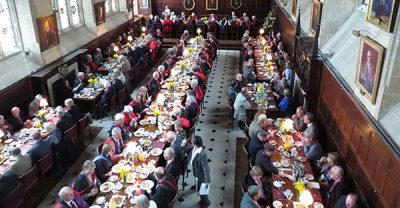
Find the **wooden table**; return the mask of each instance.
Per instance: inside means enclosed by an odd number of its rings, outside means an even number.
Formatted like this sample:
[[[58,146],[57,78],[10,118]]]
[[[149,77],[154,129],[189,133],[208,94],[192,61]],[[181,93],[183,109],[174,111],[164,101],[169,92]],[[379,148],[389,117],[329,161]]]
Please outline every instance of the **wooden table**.
[[[274,62],[276,61],[271,61],[272,65],[270,65],[274,67],[274,69],[273,71],[267,68],[266,65],[268,61],[266,59],[267,53],[263,52],[264,51],[260,49],[256,49],[255,52],[255,64],[257,80],[260,82],[269,82],[272,77],[274,76],[273,72],[278,72],[278,68],[276,63]]]
[[[297,192],[294,187],[294,182],[286,178],[280,176],[273,173],[271,182],[276,181],[284,181],[285,183],[281,188],[277,188],[272,184],[273,201],[277,200],[281,201],[285,206],[286,203],[289,207],[293,207],[292,201],[295,201],[298,199]],[[278,136],[277,134],[273,134],[276,135],[269,141],[273,141],[277,142],[276,149],[271,158],[271,162],[279,162],[285,159],[290,161],[290,164],[293,164],[294,160],[299,162],[297,158],[291,157],[289,158],[284,156],[283,153],[278,150],[278,146],[283,146],[283,140],[280,138],[283,136]],[[323,203],[323,201],[319,189],[312,189],[308,189],[311,193],[315,202]],[[310,161],[301,162],[304,167],[304,173],[313,175]],[[302,133],[298,132],[292,133],[290,132],[287,134],[292,136],[295,142],[301,141],[300,134]],[[283,191],[290,189],[294,195],[291,199],[291,201],[286,198]],[[298,148],[298,156],[306,157],[302,147]],[[275,125],[272,127],[268,127],[269,130],[276,130],[278,129]],[[314,176],[313,182],[317,182],[318,178]],[[289,165],[290,169],[293,166]]]
[[[84,97],[80,95],[73,98],[75,104],[77,104],[82,110],[82,112],[87,112],[87,111],[92,113],[94,118],[96,119],[101,118],[101,110],[98,104],[99,104],[104,90],[105,89],[101,88],[90,94]]]
[[[261,106],[257,103],[259,102],[256,97],[256,94],[253,87],[247,86],[249,94],[250,94],[251,98],[249,101],[251,106],[247,111],[248,117],[249,119],[253,119],[254,116],[256,112],[260,109],[265,109],[267,117],[272,118],[277,118],[277,117],[279,114],[280,110],[277,102],[275,98],[272,94],[266,96],[267,98],[265,102],[269,103],[268,104],[266,108],[266,106]],[[263,92],[266,94],[266,91]]]

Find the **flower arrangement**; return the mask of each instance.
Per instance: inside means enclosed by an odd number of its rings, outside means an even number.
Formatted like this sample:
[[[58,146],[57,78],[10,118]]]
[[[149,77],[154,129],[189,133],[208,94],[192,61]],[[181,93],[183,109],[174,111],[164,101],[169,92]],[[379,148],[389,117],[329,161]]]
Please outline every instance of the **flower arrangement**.
[[[38,121],[35,125],[36,128],[40,128],[41,127],[41,123],[47,122],[46,121],[46,120],[45,116],[47,112],[46,110],[39,110],[35,116],[39,119],[39,123]],[[38,126],[40,127],[37,127]]]
[[[304,182],[298,181],[294,183],[294,187],[299,193],[300,194],[305,190],[305,186]]]
[[[201,38],[200,36],[196,36],[195,39],[197,42],[200,42]]]
[[[181,62],[180,61],[178,65],[183,68],[184,66],[185,68],[186,62],[182,61]]]
[[[268,61],[266,64],[267,67],[269,68],[272,64],[272,62]]]
[[[271,9],[267,15],[264,22],[262,27],[263,27],[264,30],[269,31],[273,30],[276,19],[276,7],[275,7]]]
[[[191,52],[195,49],[192,47],[188,47],[187,50]]]
[[[93,84],[98,82],[99,81],[95,78],[90,78],[89,80],[88,78],[88,83]]]
[[[265,50],[263,51],[268,51],[270,47],[268,45],[263,48]]]
[[[161,113],[160,110],[156,109],[158,110],[154,111],[154,115],[158,117]]]
[[[129,47],[132,45],[128,42],[127,44],[126,42],[126,46]]]
[[[113,56],[116,60],[118,58],[118,54],[114,54]]]
[[[127,176],[128,173],[130,172],[128,168],[124,167],[123,166],[120,170],[119,175],[120,173],[120,176],[123,180],[123,185],[126,186],[127,182],[126,180]]]
[[[263,92],[263,84],[259,83],[257,87],[257,92],[260,94],[264,93]]]
[[[170,92],[173,92],[174,90],[175,83],[173,82],[168,82],[167,85]]]
[[[145,37],[147,35],[145,33],[141,33],[141,37]]]

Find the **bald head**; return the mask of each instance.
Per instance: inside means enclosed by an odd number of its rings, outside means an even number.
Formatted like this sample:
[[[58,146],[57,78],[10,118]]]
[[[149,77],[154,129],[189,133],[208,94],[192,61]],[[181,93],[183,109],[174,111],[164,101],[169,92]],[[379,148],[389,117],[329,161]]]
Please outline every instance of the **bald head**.
[[[346,197],[345,204],[346,204],[346,208],[357,208],[358,206],[358,198],[357,194],[353,193],[349,193]]]
[[[158,181],[162,180],[165,176],[165,173],[164,168],[160,167],[159,167],[155,169],[154,174],[154,175]]]
[[[61,200],[65,201],[69,201],[73,200],[74,196],[73,191],[70,187],[66,186],[62,188],[59,192],[59,196]]]

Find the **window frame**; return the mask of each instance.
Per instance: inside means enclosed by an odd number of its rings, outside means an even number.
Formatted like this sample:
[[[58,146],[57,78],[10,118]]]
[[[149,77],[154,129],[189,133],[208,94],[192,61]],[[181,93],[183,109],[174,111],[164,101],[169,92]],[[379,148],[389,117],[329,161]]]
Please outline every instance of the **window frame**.
[[[22,51],[22,42],[20,28],[18,20],[17,15],[15,4],[15,2],[11,0],[3,0],[5,1],[7,5],[11,23],[12,27],[12,31],[11,31],[13,34],[16,47],[16,50],[6,54],[2,48],[1,41],[0,44],[0,60],[5,59],[5,58],[13,55],[18,53]]]
[[[66,2],[66,6],[67,6],[66,10],[68,17],[68,27],[62,29],[61,20],[58,2],[59,0],[52,0],[52,5],[54,9],[56,12],[58,29],[60,34],[67,32],[73,29],[81,27],[83,24],[84,17],[82,5],[82,0],[76,0],[77,2],[78,7],[77,9],[79,13],[79,23],[77,24],[73,24],[73,19],[71,10],[70,12],[71,5],[70,1],[76,1],[74,0],[60,0]]]

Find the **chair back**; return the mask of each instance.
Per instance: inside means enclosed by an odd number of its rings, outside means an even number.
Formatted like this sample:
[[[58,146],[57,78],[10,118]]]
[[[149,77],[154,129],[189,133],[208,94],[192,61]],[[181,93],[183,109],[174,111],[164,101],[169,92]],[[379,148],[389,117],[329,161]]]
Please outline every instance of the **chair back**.
[[[87,114],[82,118],[80,119],[78,123],[79,123],[79,129],[86,129],[89,125],[89,119]]]
[[[64,134],[72,143],[76,143],[74,142],[76,141],[78,136],[77,129],[77,127],[75,123],[74,125],[69,128],[69,129],[64,132]]]
[[[2,207],[7,208],[16,208],[20,206],[23,201],[24,195],[25,195],[25,191],[22,184],[20,182],[14,190],[1,200],[1,203]]]
[[[126,101],[128,96],[127,93],[126,87],[124,87],[124,88],[118,91],[117,94],[117,104],[122,105],[123,105],[125,101]]]
[[[178,194],[176,194],[174,198],[171,202],[169,202],[167,206],[169,207],[167,208],[174,208],[175,206],[174,205],[178,197]]]
[[[249,155],[248,149],[249,147],[249,142],[247,139],[243,144],[243,149],[247,156],[248,155]]]
[[[42,175],[44,175],[46,173],[52,168],[53,164],[53,156],[52,151],[49,151],[43,158],[38,161],[39,168]]]
[[[32,168],[26,173],[23,175],[19,177],[19,179],[21,182],[23,186],[26,191],[30,189],[33,186],[39,181],[39,169],[38,165],[34,164]]]
[[[104,145],[104,143],[102,143],[98,146],[97,151],[99,155],[102,151],[102,149]]]

